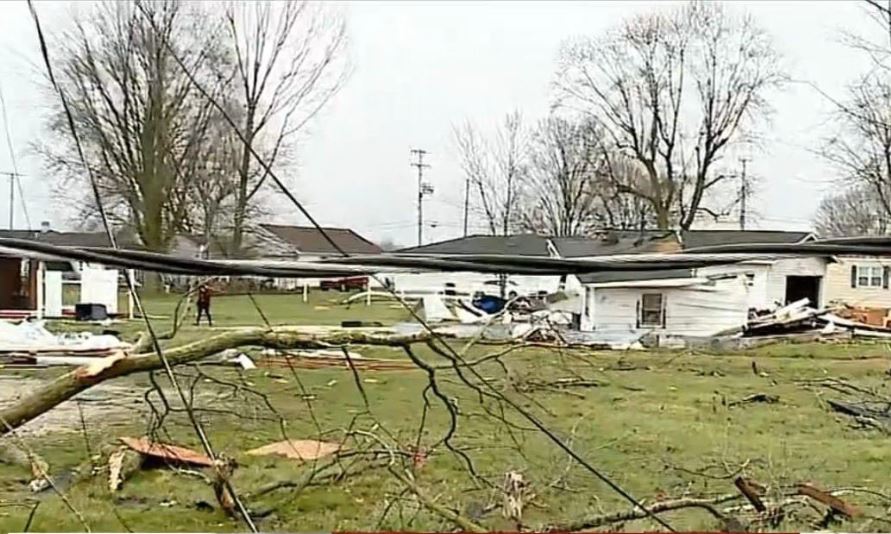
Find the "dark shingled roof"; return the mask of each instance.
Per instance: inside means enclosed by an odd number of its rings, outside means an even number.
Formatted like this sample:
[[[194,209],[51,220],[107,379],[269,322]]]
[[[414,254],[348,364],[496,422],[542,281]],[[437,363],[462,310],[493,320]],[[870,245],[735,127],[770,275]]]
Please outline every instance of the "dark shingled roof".
[[[681,233],[681,238],[684,249],[721,245],[740,244],[791,244],[804,241],[814,234],[807,232],[772,231],[750,230],[689,230]]]
[[[83,247],[109,247],[109,242],[105,232],[61,232],[53,230],[46,231],[34,230],[0,230],[0,237],[39,241],[58,246]]]
[[[675,233],[670,231],[635,231],[618,230],[605,232],[598,236],[584,237],[556,237],[551,240],[562,258],[576,258],[609,255],[666,252],[675,252],[679,247],[676,243]]]
[[[338,255],[339,253],[328,241],[322,233],[314,227],[308,227],[266,224],[260,224],[262,228],[276,236],[280,240],[294,247],[302,253],[309,254]],[[336,244],[345,252],[349,254],[378,254],[382,252],[380,247],[349,229],[323,227],[324,232],[333,239]]]
[[[578,275],[579,281],[583,284],[594,284],[618,282],[626,282],[650,280],[660,280],[690,278],[694,277],[692,269],[666,269],[668,270],[648,271],[603,272],[595,273],[591,273]]]
[[[469,254],[514,255],[540,257],[546,257],[550,256],[548,249],[548,238],[531,234],[518,234],[520,235],[500,236],[475,235],[397,250],[401,254],[452,254],[456,255]]]

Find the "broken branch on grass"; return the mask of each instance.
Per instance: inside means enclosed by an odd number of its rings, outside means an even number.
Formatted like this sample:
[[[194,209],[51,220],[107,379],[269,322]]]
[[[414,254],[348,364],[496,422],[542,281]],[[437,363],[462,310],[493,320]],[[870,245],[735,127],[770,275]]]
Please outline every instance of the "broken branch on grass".
[[[726,494],[716,497],[707,499],[703,498],[682,498],[654,503],[643,510],[637,508],[620,512],[600,515],[568,522],[545,526],[538,530],[550,532],[573,532],[595,528],[615,523],[646,518],[654,514],[670,511],[691,508],[697,508],[704,509],[716,518],[726,523],[732,519],[717,509],[715,505],[739,499],[740,494]]]
[[[342,330],[318,331],[308,331],[304,328],[288,326],[270,328],[260,327],[241,328],[166,350],[166,357],[172,367],[196,361],[231,348],[253,345],[279,349],[317,349],[347,344],[403,346],[428,340],[431,336],[425,332],[409,334],[397,334],[387,331]],[[161,358],[154,352],[128,356],[121,353],[75,369],[43,385],[12,404],[0,410],[0,418],[7,423],[0,431],[0,436],[28,422],[81,392],[107,380],[137,373],[160,369],[164,366]]]
[[[400,472],[397,468],[391,467],[389,470],[394,477],[416,496],[421,504],[430,511],[450,521],[465,531],[470,532],[483,533],[488,532],[488,530],[472,520],[437,503],[419,487],[416,483]]]

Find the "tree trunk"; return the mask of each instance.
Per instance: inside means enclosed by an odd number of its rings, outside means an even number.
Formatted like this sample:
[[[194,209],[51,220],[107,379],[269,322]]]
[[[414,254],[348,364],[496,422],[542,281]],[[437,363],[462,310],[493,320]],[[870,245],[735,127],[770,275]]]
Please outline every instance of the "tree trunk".
[[[248,190],[250,175],[251,151],[254,135],[254,123],[255,105],[248,105],[245,127],[245,142],[242,147],[241,159],[238,170],[239,176],[238,190],[236,196],[236,204],[234,209],[231,254],[235,257],[240,257],[243,245],[244,230],[247,208],[249,203]]]

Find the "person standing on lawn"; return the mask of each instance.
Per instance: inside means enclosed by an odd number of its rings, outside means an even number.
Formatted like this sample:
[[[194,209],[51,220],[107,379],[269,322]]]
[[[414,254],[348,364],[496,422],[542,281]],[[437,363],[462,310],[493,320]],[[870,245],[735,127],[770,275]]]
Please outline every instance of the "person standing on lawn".
[[[200,325],[202,315],[206,315],[209,326],[213,326],[210,310],[211,300],[211,291],[207,284],[201,284],[198,290],[196,326]]]

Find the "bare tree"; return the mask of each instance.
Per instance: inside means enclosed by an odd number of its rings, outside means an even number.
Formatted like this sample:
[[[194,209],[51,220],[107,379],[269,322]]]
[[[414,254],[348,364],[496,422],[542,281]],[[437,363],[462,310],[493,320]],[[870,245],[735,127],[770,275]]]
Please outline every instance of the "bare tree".
[[[629,160],[620,154],[610,154],[601,128],[592,121],[575,122],[562,118],[550,117],[539,122],[531,144],[529,165],[523,181],[522,223],[524,228],[539,234],[554,236],[583,236],[602,228],[633,229],[650,226],[649,207],[640,198],[621,191],[615,187],[615,183],[631,183],[642,178],[637,162]]]
[[[886,235],[891,233],[891,218],[872,189],[863,185],[858,185],[838,193],[827,196],[822,200],[815,217],[815,228],[818,234],[823,237],[837,237],[871,235]]]
[[[861,78],[849,86],[847,102],[837,102],[836,118],[839,129],[836,135],[826,140],[823,146],[822,154],[841,174],[840,178],[843,184],[854,184],[861,187],[863,193],[869,192],[886,215],[891,215],[891,106],[891,86],[885,71],[876,71]]]
[[[521,188],[527,168],[529,135],[523,125],[520,113],[515,111],[506,116],[491,138],[487,139],[469,122],[454,131],[454,136],[464,174],[475,192],[479,207],[491,235],[509,235],[520,227],[521,215],[518,209]]]
[[[242,248],[246,222],[258,192],[268,177],[256,164],[251,154],[252,149],[261,154],[269,165],[275,165],[287,151],[295,137],[341,87],[347,73],[342,58],[346,41],[345,25],[342,20],[327,11],[323,5],[297,0],[282,2],[259,1],[231,3],[226,12],[228,38],[234,51],[236,66],[235,80],[236,100],[240,108],[241,132],[245,140],[240,149],[232,217],[232,250],[237,253]]]
[[[209,141],[206,130],[213,114],[209,104],[200,100],[164,45],[164,40],[172,44],[192,70],[212,82],[217,81],[211,71],[225,58],[215,46],[213,30],[197,32],[185,6],[173,1],[144,3],[141,10],[129,3],[100,4],[86,15],[76,19],[71,30],[60,39],[59,80],[68,96],[87,160],[97,180],[97,186],[115,222],[132,228],[147,249],[162,252],[177,231],[190,224],[191,178],[202,161],[200,157]],[[63,112],[58,108],[49,123],[53,139],[43,147],[50,160],[50,166],[63,177],[63,186],[71,197],[88,177],[76,155],[74,143],[64,126]],[[91,196],[85,205],[89,213],[95,213],[96,206]]]
[[[637,16],[598,38],[575,40],[564,45],[556,79],[561,104],[579,109],[604,125],[613,149],[638,162],[644,170],[647,180],[616,184],[619,189],[644,199],[652,206],[658,227],[690,227],[710,190],[727,178],[718,168],[723,154],[734,144],[752,135],[759,120],[768,117],[767,92],[782,85],[785,79],[769,36],[747,15],[734,16],[722,4],[695,2],[681,8]]]

